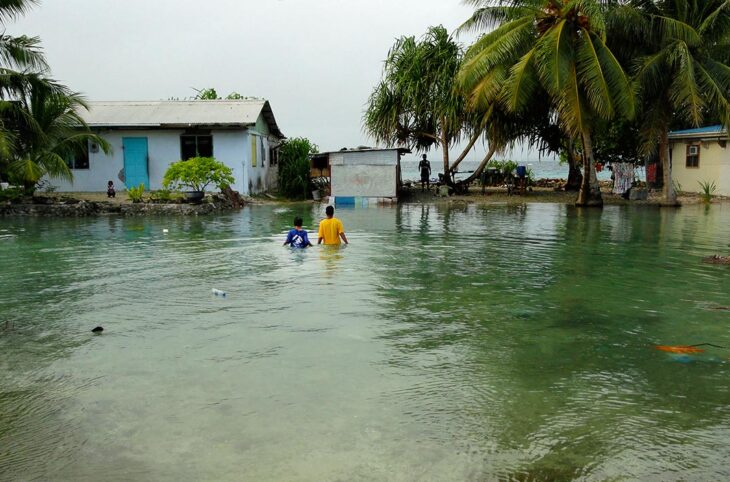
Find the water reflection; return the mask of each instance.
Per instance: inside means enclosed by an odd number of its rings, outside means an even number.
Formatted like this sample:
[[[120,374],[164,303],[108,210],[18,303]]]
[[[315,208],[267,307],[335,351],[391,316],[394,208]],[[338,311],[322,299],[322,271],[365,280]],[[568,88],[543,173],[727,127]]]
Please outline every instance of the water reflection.
[[[707,307],[727,305],[730,280],[724,267],[701,264],[700,259],[728,246],[730,211],[721,205],[669,211],[610,206],[602,210],[579,210],[560,205],[477,205],[461,203],[337,210],[353,245],[295,250],[280,247],[295,215],[302,215],[312,232],[321,216],[321,206],[249,207],[237,215],[208,218],[109,218],[55,221],[0,221],[1,233],[15,235],[0,244],[4,270],[0,282],[0,314],[14,321],[15,331],[0,334],[0,479],[112,480],[123,473],[134,479],[282,480],[294,473],[307,480],[370,479],[501,480],[726,479],[723,445],[730,432],[728,350],[711,347],[702,355],[684,360],[656,350],[653,345],[708,343],[729,347],[728,312]],[[108,329],[102,337],[92,337],[88,330],[100,323]],[[229,292],[227,299],[211,297],[211,287]]]

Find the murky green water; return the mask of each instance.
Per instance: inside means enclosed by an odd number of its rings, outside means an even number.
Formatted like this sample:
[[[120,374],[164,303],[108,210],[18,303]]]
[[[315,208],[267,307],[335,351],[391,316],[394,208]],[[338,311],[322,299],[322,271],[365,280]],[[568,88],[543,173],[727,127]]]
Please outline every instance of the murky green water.
[[[320,208],[251,207],[236,215],[196,219],[0,220],[0,480],[315,480],[728,480],[730,470],[730,310],[730,268],[701,264],[702,256],[730,252],[730,206],[686,207],[678,211],[608,207],[602,211],[580,211],[557,205],[451,207],[410,205],[395,208],[338,210],[353,244],[342,250],[319,248],[297,253],[280,246],[292,217],[301,211],[311,228]],[[653,344],[718,344],[697,357],[678,357],[653,349]],[[227,299],[212,297],[212,287],[228,291]],[[96,324],[105,326],[101,337],[89,332]]]

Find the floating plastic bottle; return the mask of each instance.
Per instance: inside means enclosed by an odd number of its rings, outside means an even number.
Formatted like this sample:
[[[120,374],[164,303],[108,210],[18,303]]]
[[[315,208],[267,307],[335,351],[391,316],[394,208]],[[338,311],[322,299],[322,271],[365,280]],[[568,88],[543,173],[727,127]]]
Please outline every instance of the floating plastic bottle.
[[[213,290],[212,288],[212,292],[215,296],[222,297],[226,297],[227,295],[228,294],[224,291],[220,290],[214,288]]]

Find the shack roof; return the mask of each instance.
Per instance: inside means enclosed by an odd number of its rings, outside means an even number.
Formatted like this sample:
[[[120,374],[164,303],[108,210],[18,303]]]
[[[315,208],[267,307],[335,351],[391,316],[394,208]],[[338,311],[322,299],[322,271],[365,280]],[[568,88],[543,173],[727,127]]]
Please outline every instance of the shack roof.
[[[684,139],[693,138],[693,139],[700,138],[714,139],[717,138],[727,138],[728,134],[722,125],[715,125],[698,128],[673,131],[669,133],[669,139]]]
[[[268,100],[200,100],[178,101],[96,101],[88,102],[89,109],[80,111],[81,117],[92,127],[140,127],[153,128],[208,127],[250,127],[255,125],[259,116],[263,115],[271,133],[280,138],[285,138],[277,124]]]
[[[398,151],[399,155],[400,154],[412,153],[410,149],[401,147],[395,148],[370,148],[361,147],[357,148],[347,149],[343,149],[336,151],[328,151],[315,154],[314,156],[321,156],[333,154],[354,153],[376,152],[381,151]]]

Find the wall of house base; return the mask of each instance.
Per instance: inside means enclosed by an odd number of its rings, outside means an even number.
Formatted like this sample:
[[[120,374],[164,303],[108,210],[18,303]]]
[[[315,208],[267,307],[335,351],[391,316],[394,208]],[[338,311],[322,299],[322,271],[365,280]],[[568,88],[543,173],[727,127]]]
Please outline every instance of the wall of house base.
[[[394,198],[397,194],[397,167],[389,165],[331,165],[331,192],[332,196],[380,198]]]
[[[46,179],[58,192],[106,192],[108,181],[113,181],[116,189],[120,192],[125,190],[123,137],[146,137],[148,142],[148,165],[149,185],[144,187],[148,190],[158,190],[163,188],[162,183],[164,174],[171,163],[180,161],[180,136],[186,131],[179,129],[163,130],[108,130],[97,132],[111,144],[112,152],[108,155],[100,151],[89,153],[89,169],[73,169],[73,182],[55,179]],[[268,156],[264,158],[260,152],[256,167],[252,165],[252,155],[251,140],[257,138],[243,130],[213,130],[213,156],[232,169],[235,181],[232,188],[246,195],[266,191],[276,182],[276,167],[270,169]],[[268,141],[264,140],[263,144],[268,150]],[[208,190],[215,190],[211,185]]]
[[[686,158],[687,142],[674,142],[672,148],[672,174],[674,182],[679,185],[680,191],[698,193],[702,191],[700,182],[715,182],[717,188],[716,195],[730,196],[730,147],[723,148],[717,141],[710,141],[701,144],[700,150],[699,167],[686,167]]]

